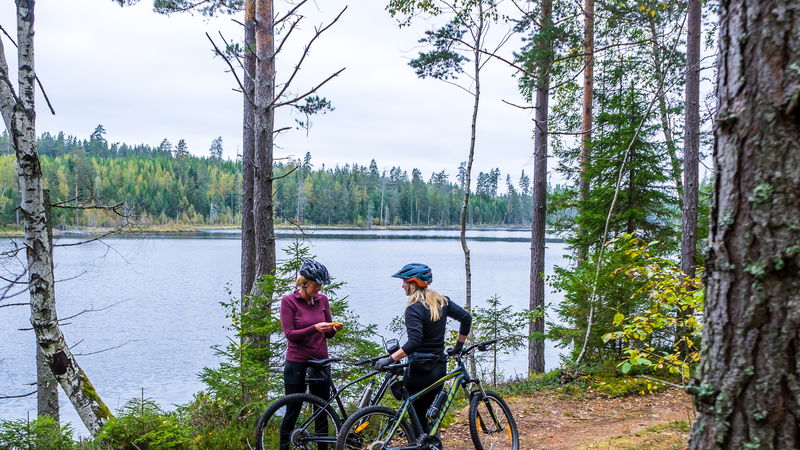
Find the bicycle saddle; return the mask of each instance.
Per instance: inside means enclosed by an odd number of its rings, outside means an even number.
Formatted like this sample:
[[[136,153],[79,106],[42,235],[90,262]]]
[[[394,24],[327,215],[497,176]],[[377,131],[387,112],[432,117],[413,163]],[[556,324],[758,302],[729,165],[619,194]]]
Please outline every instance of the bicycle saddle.
[[[332,357],[333,358],[329,358],[320,360],[311,360],[307,361],[307,363],[315,367],[321,367],[329,365],[330,363],[342,361],[341,360],[340,358]]]

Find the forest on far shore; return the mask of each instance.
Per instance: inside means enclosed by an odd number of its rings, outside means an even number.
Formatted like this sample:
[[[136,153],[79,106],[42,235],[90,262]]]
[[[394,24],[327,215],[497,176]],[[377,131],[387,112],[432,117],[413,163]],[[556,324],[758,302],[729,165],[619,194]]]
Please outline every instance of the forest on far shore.
[[[191,154],[183,138],[174,143],[165,138],[157,148],[144,144],[108,143],[104,126],[99,125],[87,139],[45,132],[37,138],[46,188],[50,191],[50,204],[122,206],[117,210],[138,225],[184,224],[189,225],[237,225],[241,223],[242,162],[223,159],[222,138],[217,138],[211,143],[204,158]],[[459,222],[465,182],[465,165],[461,162],[456,179],[451,179],[446,170],[425,174],[417,168],[400,168],[380,169],[374,158],[368,166],[348,163],[334,167],[316,166],[308,152],[303,161],[276,163],[275,207],[277,223],[299,223],[321,225],[386,226],[456,226]],[[498,168],[485,173],[481,172],[473,179],[468,221],[471,226],[531,226],[531,179],[523,169],[517,174],[502,174]],[[0,224],[18,223],[19,190],[14,156],[11,152],[7,131],[0,138]],[[109,227],[121,225],[125,218],[107,209],[71,209],[55,208],[53,212],[55,225],[63,228],[72,226]],[[550,191],[556,193],[562,188],[552,185]],[[555,213],[569,216],[571,212],[567,210]]]

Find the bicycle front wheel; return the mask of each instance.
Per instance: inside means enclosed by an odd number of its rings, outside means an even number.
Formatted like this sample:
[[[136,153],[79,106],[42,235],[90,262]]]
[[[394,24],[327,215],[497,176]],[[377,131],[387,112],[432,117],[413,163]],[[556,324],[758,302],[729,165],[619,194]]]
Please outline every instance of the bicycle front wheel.
[[[497,393],[490,391],[485,391],[485,397],[476,392],[470,403],[469,414],[469,425],[472,440],[477,450],[519,450],[519,434],[510,409],[504,400]]]
[[[291,449],[328,450],[334,447],[336,440],[336,436],[341,425],[341,421],[337,413],[320,398],[309,394],[299,393],[285,396],[272,403],[264,412],[258,422],[256,433],[256,446],[257,450]]]
[[[398,426],[391,439],[387,440],[389,434],[396,421],[396,412],[390,408],[383,406],[369,406],[358,411],[349,417],[343,425],[339,434],[336,447],[337,450],[372,450],[415,445],[414,434],[408,422],[404,420]]]

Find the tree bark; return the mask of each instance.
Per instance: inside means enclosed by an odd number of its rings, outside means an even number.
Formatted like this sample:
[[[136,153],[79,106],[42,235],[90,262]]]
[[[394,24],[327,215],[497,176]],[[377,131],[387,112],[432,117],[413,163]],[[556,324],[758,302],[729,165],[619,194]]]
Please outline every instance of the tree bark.
[[[41,348],[37,344],[36,351],[37,383],[37,416],[40,417],[47,415],[59,422],[60,417],[59,398],[58,396],[57,383],[48,365]],[[49,190],[43,190],[44,207],[46,222],[47,237],[50,248],[53,249],[52,242],[52,218],[50,204],[50,195]],[[51,259],[51,271],[53,271],[52,258]]]
[[[244,7],[244,40],[245,48],[243,60],[244,71],[243,82],[245,92],[243,96],[243,134],[242,157],[243,168],[242,183],[242,225],[241,260],[241,284],[240,288],[243,308],[248,309],[247,296],[252,293],[255,276],[255,236],[253,211],[254,207],[254,156],[255,152],[254,113],[254,107],[253,103],[255,87],[255,76],[256,56],[254,51],[255,39],[255,0],[246,0]]]
[[[699,108],[700,94],[699,90],[700,78],[701,10],[700,0],[689,0],[687,12],[687,54],[685,100],[685,130],[683,172],[681,254],[680,266],[683,273],[690,277],[694,276],[696,263],[697,221],[697,216],[699,181]],[[681,340],[691,331],[683,327],[679,327],[677,331],[676,340],[681,343],[681,352],[686,356],[691,350],[687,344]],[[694,309],[687,309],[678,311],[681,320],[689,317],[694,314]]]
[[[700,0],[689,0],[687,15],[687,59],[685,97],[685,130],[683,172],[683,194],[681,248],[681,271],[689,276],[694,276],[695,270],[697,217],[699,174],[699,105],[700,97],[699,86],[700,82],[699,73],[701,34],[701,9]]]
[[[274,273],[276,262],[272,191],[273,163],[274,100],[275,88],[274,25],[273,0],[255,0],[255,17],[256,23],[255,34],[256,48],[255,93],[255,146],[254,169],[254,214],[256,278]]]
[[[20,210],[23,216],[24,231],[31,310],[31,322],[44,358],[65,393],[72,403],[89,432],[96,433],[105,421],[113,415],[97,394],[87,376],[76,362],[59,328],[56,310],[51,248],[47,235],[42,186],[42,175],[35,134],[35,114],[34,27],[34,0],[16,0],[17,18],[18,68],[19,94],[14,92],[11,84],[3,46],[0,40],[0,110],[16,151],[21,198]]]
[[[588,198],[589,186],[588,172],[590,161],[593,118],[594,51],[594,0],[584,0],[584,69],[582,115],[582,129],[580,151],[580,171],[579,194],[579,204],[584,205]],[[588,249],[582,246],[577,249],[577,260],[579,265],[586,260]]]
[[[698,412],[689,446],[694,449],[719,448],[800,448],[800,267],[800,119],[800,9],[796,2],[741,0],[721,1],[720,40],[717,113],[714,152],[715,180],[710,223],[711,250],[707,262],[707,291],[702,356],[697,379],[690,387]]]
[[[533,203],[531,237],[530,306],[531,311],[544,311],[544,293],[545,281],[544,274],[545,252],[547,178],[547,154],[549,99],[549,74],[550,66],[548,62],[540,71],[540,77],[537,81],[535,108],[533,189]],[[528,369],[529,373],[544,373],[544,341],[540,336],[544,331],[544,317],[540,315],[529,322],[529,338]],[[552,0],[543,0],[541,7],[541,29],[539,40],[542,49],[550,49],[552,40],[548,37],[552,30]]]

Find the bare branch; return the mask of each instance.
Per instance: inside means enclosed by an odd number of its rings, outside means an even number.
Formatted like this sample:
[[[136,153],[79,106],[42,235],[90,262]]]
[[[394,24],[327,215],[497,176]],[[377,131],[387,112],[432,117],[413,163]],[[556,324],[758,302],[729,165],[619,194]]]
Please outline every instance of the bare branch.
[[[4,399],[8,399],[21,398],[27,397],[37,393],[38,391],[39,390],[35,390],[33,391],[25,394],[13,395],[6,395],[0,396],[0,400]]]
[[[274,105],[276,108],[292,104],[308,96],[315,92],[321,87],[329,81],[340,74],[346,68],[343,68],[338,71],[334,73],[316,86],[302,95],[298,96],[291,100],[284,102],[278,103]]]
[[[74,356],[86,356],[93,355],[120,348],[132,342],[136,342],[140,340],[137,339],[133,339],[125,342],[121,344],[114,346],[91,352],[85,353],[75,353]]]
[[[83,271],[77,275],[70,277],[62,279],[54,280],[54,283],[58,283],[62,282],[69,281],[76,279],[88,273],[88,271]]]
[[[299,168],[298,164],[297,166],[296,164],[290,171],[280,176],[270,178],[270,181],[273,181],[278,180],[284,178],[288,176]]]
[[[30,305],[29,301],[25,303],[16,303],[6,304],[0,305],[0,308],[9,307],[19,306],[23,306]],[[23,292],[25,292],[24,290]]]
[[[532,110],[536,108],[533,106],[524,106],[515,104],[503,99],[501,99],[502,102],[507,104],[513,107],[515,107],[519,109],[528,110]]]
[[[273,134],[277,134],[281,132],[288,131],[292,129],[292,127],[290,127],[286,126],[288,127],[284,127],[274,130],[273,129]]]
[[[322,28],[317,28],[315,34],[305,47],[303,53],[300,58],[288,80],[284,85],[281,91],[273,99],[268,108],[276,105],[276,101],[283,96],[286,91],[297,74],[311,47],[317,38],[338,21],[347,9],[346,5],[335,18],[326,26]],[[343,69],[341,70],[323,82],[323,84],[340,73]],[[305,96],[299,98],[304,98]]]
[[[56,114],[48,96],[37,74],[35,78],[44,98],[45,98],[47,104],[52,114],[53,115],[57,115]],[[12,37],[8,34],[4,28],[0,24],[0,30],[10,41],[14,46],[18,48],[17,44]]]
[[[214,41],[207,32],[205,33],[212,45],[216,54],[222,58],[230,68],[232,73],[236,80],[236,81],[245,97],[252,105],[255,105],[253,98],[248,95],[233,66],[227,56],[221,52]]]
[[[53,247],[69,247],[88,243],[101,240],[106,237],[119,232],[130,227],[127,225],[122,225],[98,236],[94,238],[82,241],[76,243],[64,244],[54,244]]]
[[[302,17],[300,17],[292,23],[289,29],[285,35],[284,36],[276,50],[275,49],[274,55],[277,55],[281,50],[291,34],[302,19]]]
[[[289,11],[283,16],[279,18],[274,20],[273,24],[276,25],[280,24],[282,22],[296,13],[297,10],[301,7],[308,1],[306,0],[302,0],[301,2],[297,4],[294,8]]]

